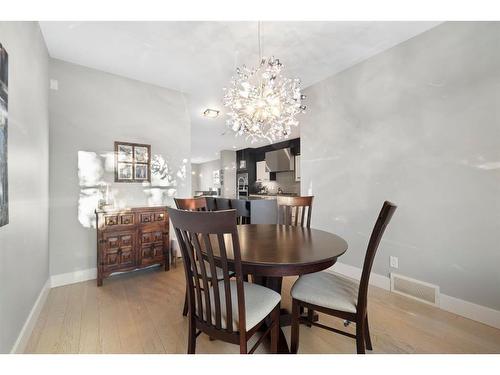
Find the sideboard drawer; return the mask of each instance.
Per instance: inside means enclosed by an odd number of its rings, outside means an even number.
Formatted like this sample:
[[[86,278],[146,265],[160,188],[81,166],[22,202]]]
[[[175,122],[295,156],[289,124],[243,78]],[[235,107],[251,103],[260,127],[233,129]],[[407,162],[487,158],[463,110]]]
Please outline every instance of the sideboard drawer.
[[[108,215],[110,216],[105,216],[105,225],[108,226],[118,225],[118,215]]]
[[[125,225],[133,225],[134,223],[134,215],[132,214],[124,214],[120,215],[120,224]]]
[[[163,221],[165,220],[166,214],[162,212],[160,213],[155,213],[154,215],[154,219],[156,222]]]
[[[140,216],[140,223],[145,224],[147,224],[153,222],[154,218],[154,213],[150,212],[146,212],[148,213],[141,213]]]

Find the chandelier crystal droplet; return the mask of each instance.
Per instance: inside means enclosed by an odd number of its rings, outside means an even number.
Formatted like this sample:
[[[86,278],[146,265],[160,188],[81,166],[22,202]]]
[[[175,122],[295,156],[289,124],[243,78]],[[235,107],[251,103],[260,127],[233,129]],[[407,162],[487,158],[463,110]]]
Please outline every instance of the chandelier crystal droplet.
[[[250,69],[244,65],[236,70],[236,74],[232,79],[228,88],[224,88],[223,105],[229,109],[227,113],[227,124],[237,135],[244,136],[252,142],[262,139],[266,139],[270,142],[288,138],[292,131],[292,127],[296,127],[300,124],[296,118],[299,113],[304,113],[306,108],[302,103],[305,97],[301,92],[301,83],[299,78],[293,79],[282,76],[283,64],[276,58],[272,57],[267,59],[262,57],[258,67]]]

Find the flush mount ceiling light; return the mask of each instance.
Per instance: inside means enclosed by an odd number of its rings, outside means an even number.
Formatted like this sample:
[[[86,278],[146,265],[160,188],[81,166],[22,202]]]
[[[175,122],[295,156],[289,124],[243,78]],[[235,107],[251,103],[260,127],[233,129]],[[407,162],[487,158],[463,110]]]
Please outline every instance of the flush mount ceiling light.
[[[230,88],[224,88],[225,93],[223,100],[224,106],[229,107],[227,125],[238,135],[245,135],[252,143],[261,139],[266,139],[271,142],[289,137],[293,127],[297,127],[299,123],[296,118],[297,114],[305,112],[306,107],[301,103],[306,97],[301,93],[300,78],[290,79],[282,75],[283,64],[276,58],[272,57],[268,58],[262,57],[261,51],[260,22],[258,22],[258,37],[260,64],[255,68],[250,69],[244,65],[236,70],[236,75],[232,78]]]
[[[217,118],[219,114],[220,111],[218,110],[211,109],[207,109],[203,112],[203,116],[210,118]]]

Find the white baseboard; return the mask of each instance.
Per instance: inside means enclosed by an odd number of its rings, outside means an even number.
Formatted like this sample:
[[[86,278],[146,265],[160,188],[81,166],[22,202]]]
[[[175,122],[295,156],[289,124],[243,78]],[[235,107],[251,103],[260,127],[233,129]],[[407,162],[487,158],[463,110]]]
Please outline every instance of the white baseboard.
[[[97,279],[97,268],[91,268],[62,274],[52,275],[50,279],[52,288],[71,284],[91,280]],[[171,245],[175,252],[178,257],[180,256],[180,250],[177,241],[174,239],[171,240]]]
[[[444,310],[500,329],[500,311],[487,307],[473,303],[444,294],[440,294],[439,300],[440,304],[438,307]],[[340,274],[359,281],[361,277],[362,270],[357,267],[341,263],[337,263],[326,271]],[[370,276],[370,285],[372,285],[390,291],[390,279],[389,277],[378,274],[372,272]]]
[[[52,275],[50,279],[52,288],[65,285],[96,279],[97,277],[97,268],[92,268],[90,269],[80,270],[72,272],[61,274],[56,275]]]
[[[179,245],[176,238],[172,238],[170,244],[173,251],[173,254],[177,257],[181,257],[181,254]]]
[[[24,352],[28,343],[30,337],[40,314],[48,296],[51,286],[50,277],[44,285],[41,290],[26,320],[20,332],[16,341],[11,350],[10,354],[19,354]]]
[[[487,307],[446,295],[442,294],[440,296],[440,308],[442,309],[456,314],[488,325],[496,328],[500,328],[500,311]]]

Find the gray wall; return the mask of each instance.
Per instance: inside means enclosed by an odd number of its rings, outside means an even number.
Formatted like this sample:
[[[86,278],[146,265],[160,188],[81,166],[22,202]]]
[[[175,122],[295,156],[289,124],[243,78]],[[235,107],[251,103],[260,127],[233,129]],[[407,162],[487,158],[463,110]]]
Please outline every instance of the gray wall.
[[[308,112],[301,121],[302,193],[312,192],[316,197],[313,214],[313,226],[338,233],[349,242],[349,250],[339,261],[360,267],[373,224],[384,200],[391,200],[399,206],[381,244],[374,266],[374,272],[388,276],[390,255],[399,256],[399,273],[440,285],[442,293],[500,310],[500,273],[497,268],[500,263],[500,51],[500,23],[450,22],[433,29],[307,89]]]
[[[221,160],[221,168],[223,171],[223,184],[222,188],[221,195],[226,198],[236,198],[236,151],[232,150],[220,150]]]
[[[50,78],[58,81],[58,91],[50,90],[50,200],[50,274],[54,275],[96,267],[95,218],[93,213],[99,199],[109,185],[109,201],[118,206],[171,205],[173,196],[187,196],[191,194],[190,142],[190,123],[184,96],[178,92],[57,60],[50,60]],[[115,140],[150,144],[153,157],[158,161],[161,171],[152,175],[152,183],[114,183],[113,149]]]
[[[221,187],[221,184],[213,184],[213,172],[216,170],[221,169],[221,160],[217,159],[212,161],[198,164],[198,186],[199,190],[206,191],[210,189],[215,190]]]
[[[191,193],[193,197],[195,193],[195,192],[199,190],[199,172],[200,164],[192,163],[191,164],[191,171],[192,175],[191,184]]]
[[[221,158],[219,159],[203,163],[196,164],[192,164],[193,172],[195,172],[193,175],[193,195],[196,190],[201,191],[216,190],[221,187],[221,196],[229,198],[236,198],[236,152],[232,150],[222,150],[220,153]],[[214,184],[213,179],[213,172],[217,170],[223,170],[224,177],[223,178],[223,185],[219,184]],[[196,189],[194,187],[196,184]]]
[[[0,353],[10,352],[42,288],[49,276],[48,253],[48,102],[48,53],[37,22],[0,22],[0,41],[9,53],[9,107],[8,150],[10,223],[0,228]]]

